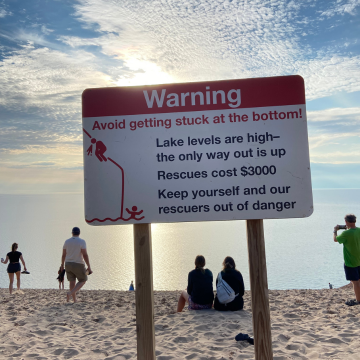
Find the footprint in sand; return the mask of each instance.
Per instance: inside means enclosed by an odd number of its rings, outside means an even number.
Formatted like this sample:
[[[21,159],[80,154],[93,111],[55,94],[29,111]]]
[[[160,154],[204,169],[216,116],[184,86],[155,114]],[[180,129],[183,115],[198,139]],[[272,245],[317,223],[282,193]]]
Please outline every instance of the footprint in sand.
[[[130,328],[121,327],[117,329],[116,332],[121,333],[125,333],[131,331],[129,330],[133,330]]]
[[[68,358],[74,357],[80,353],[75,349],[58,349],[57,351],[61,350],[63,351],[59,354],[62,354],[66,360]],[[55,355],[57,355],[56,353]]]
[[[297,314],[293,313],[285,313],[283,316],[287,318],[296,319],[300,319],[300,318]]]
[[[49,328],[49,329],[54,332],[58,334],[63,333],[68,331],[72,331],[70,329],[63,326],[60,326],[56,325]]]
[[[336,344],[342,344],[345,342],[340,339],[336,338],[332,337],[334,338],[326,339],[321,340],[324,342],[326,342]]]
[[[296,336],[300,336],[306,334],[307,332],[303,330],[303,331],[294,330],[293,332],[292,330],[292,334]]]
[[[175,338],[174,338],[173,342],[178,343],[187,343],[192,341],[195,339],[192,337],[184,337],[180,336]]]
[[[227,328],[232,330],[239,329],[239,325],[237,324],[229,324],[227,327]]]
[[[106,319],[107,318],[101,316],[93,319],[91,320],[97,323],[101,323],[105,321]]]
[[[290,337],[286,335],[280,334],[277,338],[279,341],[284,342],[288,342],[290,338]]]
[[[40,336],[45,336],[52,335],[52,332],[51,331],[43,330],[37,330],[32,332],[34,333],[32,334],[36,334]]]
[[[13,295],[22,295],[25,293],[21,290],[15,290],[14,292],[13,290]]]
[[[205,325],[199,325],[193,328],[195,329],[193,330],[200,331],[208,330],[209,326],[204,324]]]
[[[296,351],[300,349],[300,346],[296,344],[288,344],[285,348],[288,350],[294,350]]]

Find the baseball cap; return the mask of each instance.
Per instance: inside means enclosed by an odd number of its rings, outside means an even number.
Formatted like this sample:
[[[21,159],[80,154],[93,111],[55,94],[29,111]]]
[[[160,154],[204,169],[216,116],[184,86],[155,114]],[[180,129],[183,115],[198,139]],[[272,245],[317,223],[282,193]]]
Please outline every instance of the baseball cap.
[[[81,234],[80,233],[80,229],[78,227],[74,227],[72,230],[72,234],[77,235]]]

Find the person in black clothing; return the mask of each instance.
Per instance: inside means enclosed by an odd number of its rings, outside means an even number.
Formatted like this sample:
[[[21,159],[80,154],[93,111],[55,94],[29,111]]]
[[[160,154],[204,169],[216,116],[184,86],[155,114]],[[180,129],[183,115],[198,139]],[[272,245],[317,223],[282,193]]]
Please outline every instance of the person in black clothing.
[[[218,299],[217,296],[215,297],[214,308],[219,311],[233,311],[242,310],[244,302],[243,303],[244,288],[244,284],[242,275],[236,268],[235,262],[233,258],[228,256],[224,259],[223,264],[223,269],[221,273],[222,279],[227,282],[230,287],[234,290],[235,294],[238,294],[232,302],[225,304],[221,304]],[[218,284],[218,278],[215,283]]]
[[[10,283],[9,284],[9,288],[10,294],[12,294],[14,278],[14,274],[16,274],[17,280],[17,290],[20,290],[20,280],[21,266],[19,261],[20,259],[24,267],[24,270],[27,271],[24,259],[23,258],[22,253],[17,251],[18,247],[18,243],[13,243],[12,246],[12,251],[7,254],[5,261],[2,258],[1,261],[4,264],[8,264],[6,263],[10,262],[7,269],[8,274]]]
[[[212,272],[208,269],[204,269],[205,263],[205,259],[203,255],[198,255],[195,260],[195,269],[189,272],[188,279],[188,283],[187,290],[182,291],[178,303],[177,312],[181,312],[185,306],[185,303],[188,302],[189,306],[189,310],[211,309],[212,307],[214,297],[213,288],[213,276]]]
[[[65,269],[62,269],[60,265],[60,267],[58,271],[58,275],[57,279],[59,282],[59,288],[61,291],[61,284],[62,286],[63,291],[64,289],[64,283]]]

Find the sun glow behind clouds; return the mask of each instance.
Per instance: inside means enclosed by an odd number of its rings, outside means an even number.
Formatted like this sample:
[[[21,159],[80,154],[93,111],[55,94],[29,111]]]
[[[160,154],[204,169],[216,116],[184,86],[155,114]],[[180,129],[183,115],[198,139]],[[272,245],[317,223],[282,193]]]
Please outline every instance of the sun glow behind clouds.
[[[121,77],[115,84],[119,86],[150,85],[155,84],[170,83],[174,82],[174,78],[168,74],[162,71],[160,67],[157,65],[148,61],[140,60],[134,58],[130,58],[125,61],[125,65],[135,72],[132,77],[126,76]]]

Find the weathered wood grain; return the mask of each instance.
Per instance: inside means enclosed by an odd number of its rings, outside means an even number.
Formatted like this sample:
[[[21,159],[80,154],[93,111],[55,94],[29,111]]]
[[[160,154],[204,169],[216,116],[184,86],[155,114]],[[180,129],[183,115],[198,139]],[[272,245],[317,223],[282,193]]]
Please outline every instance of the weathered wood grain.
[[[152,261],[151,224],[134,224],[134,241],[135,265],[136,317],[137,345],[137,360],[155,360],[155,341],[154,318],[153,274]]]
[[[249,267],[251,291],[253,322],[255,357],[256,360],[273,360],[270,315],[267,276],[265,248],[264,235],[263,220],[247,220],[247,234],[249,261]]]

